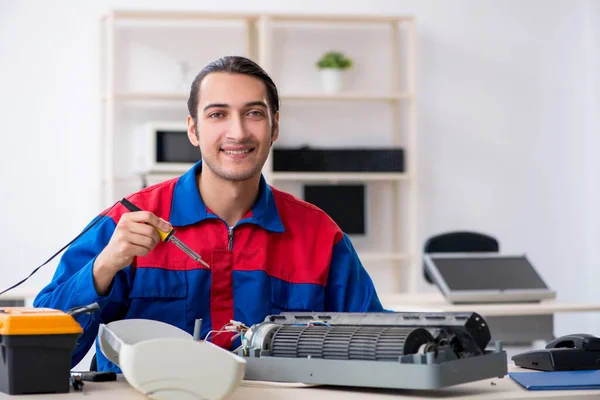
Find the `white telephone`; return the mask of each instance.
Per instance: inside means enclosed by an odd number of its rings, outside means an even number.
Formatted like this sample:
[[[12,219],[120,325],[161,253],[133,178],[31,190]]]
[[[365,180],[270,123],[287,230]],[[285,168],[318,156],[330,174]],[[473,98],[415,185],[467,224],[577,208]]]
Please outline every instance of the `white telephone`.
[[[174,326],[158,321],[142,319],[127,319],[100,325],[99,336],[100,349],[109,360],[121,368],[123,375],[130,385],[150,398],[159,400],[175,398],[185,400],[220,400],[232,393],[241,383],[245,374],[246,360],[209,342],[193,340],[192,335]]]

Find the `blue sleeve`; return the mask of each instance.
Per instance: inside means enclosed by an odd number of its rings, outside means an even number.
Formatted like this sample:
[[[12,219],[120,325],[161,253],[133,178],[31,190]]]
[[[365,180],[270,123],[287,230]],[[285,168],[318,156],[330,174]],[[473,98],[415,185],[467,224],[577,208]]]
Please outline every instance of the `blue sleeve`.
[[[349,238],[344,234],[342,239],[334,246],[331,261],[327,284],[325,290],[325,311],[340,312],[383,312],[385,311],[378,297],[373,283],[371,278],[361,263],[355,250]]]
[[[82,336],[78,339],[76,348],[72,356],[72,366],[76,366],[86,354],[96,338],[100,323],[108,322],[115,318],[122,310],[131,282],[131,265],[117,273],[106,296],[99,296],[94,286],[92,270],[95,259],[108,243],[116,227],[115,223],[110,217],[102,216],[91,228],[75,241],[71,245],[62,256],[52,280],[36,297],[33,303],[34,307],[43,307],[66,311],[72,308],[91,304],[97,302],[101,309],[92,314],[82,314],[75,318],[84,330]]]

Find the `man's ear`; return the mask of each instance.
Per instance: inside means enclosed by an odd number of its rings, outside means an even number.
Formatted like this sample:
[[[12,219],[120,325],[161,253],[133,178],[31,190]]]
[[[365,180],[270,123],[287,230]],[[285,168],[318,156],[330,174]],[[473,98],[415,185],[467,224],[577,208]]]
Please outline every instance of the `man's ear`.
[[[271,147],[273,144],[277,139],[279,135],[279,112],[277,112],[274,116],[273,120],[273,124],[271,136]]]
[[[187,132],[188,138],[192,145],[196,147],[199,147],[199,138],[198,134],[196,130],[196,124],[194,118],[189,115],[188,114],[187,121]]]

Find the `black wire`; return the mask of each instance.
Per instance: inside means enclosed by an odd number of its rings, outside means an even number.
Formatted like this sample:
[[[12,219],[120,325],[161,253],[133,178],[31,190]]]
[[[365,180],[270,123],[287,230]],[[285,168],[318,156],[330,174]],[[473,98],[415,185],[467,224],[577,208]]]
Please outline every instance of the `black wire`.
[[[74,307],[65,312],[73,317],[75,317],[84,313],[90,314],[98,310],[100,310],[100,305],[96,302],[92,303],[92,304],[84,306],[80,306]]]
[[[3,290],[0,294],[1,295],[17,287],[26,281],[37,272],[37,271],[48,263],[67,248],[80,237],[84,234],[96,224],[101,218],[105,216],[113,209],[115,205],[120,202],[115,202],[109,209],[97,216],[97,218],[84,230],[72,240],[61,249],[53,255],[46,261],[42,264],[36,268],[24,279],[12,286],[7,289]]]

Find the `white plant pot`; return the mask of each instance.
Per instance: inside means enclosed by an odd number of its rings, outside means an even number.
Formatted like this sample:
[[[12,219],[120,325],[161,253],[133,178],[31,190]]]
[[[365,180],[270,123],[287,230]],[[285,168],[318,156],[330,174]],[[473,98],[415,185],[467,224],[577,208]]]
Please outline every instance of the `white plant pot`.
[[[322,88],[327,93],[336,93],[341,91],[343,87],[343,71],[339,69],[329,68],[320,69]]]

